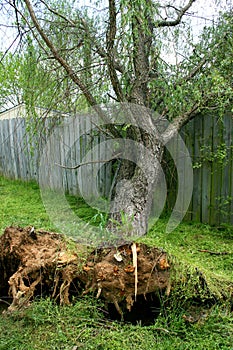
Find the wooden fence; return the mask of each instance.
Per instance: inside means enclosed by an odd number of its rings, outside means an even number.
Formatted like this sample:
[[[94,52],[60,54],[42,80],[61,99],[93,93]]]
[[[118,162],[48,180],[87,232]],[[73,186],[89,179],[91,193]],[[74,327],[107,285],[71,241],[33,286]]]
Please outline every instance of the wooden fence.
[[[193,191],[192,200],[186,216],[186,220],[198,221],[214,225],[218,225],[222,223],[233,224],[233,120],[232,115],[227,114],[222,118],[212,115],[199,116],[192,120],[184,127],[180,133],[189,151],[193,164]],[[170,165],[166,171],[169,191],[168,190],[167,205],[169,209],[173,206],[177,192],[177,188],[176,184],[177,178],[175,168]],[[166,156],[168,161],[172,161],[167,154]]]
[[[68,169],[69,168],[81,163],[85,156],[88,150],[95,148],[92,154],[93,159],[99,159],[100,153],[104,160],[103,149],[98,146],[104,138],[98,135],[93,138],[87,131],[89,127],[87,122],[78,124],[75,118],[68,117],[68,123],[65,122],[63,117],[62,127],[56,126],[55,132],[33,136],[27,131],[28,121],[20,117],[5,119],[0,119],[0,173],[9,178],[40,181],[43,184],[45,180],[49,187],[58,189],[60,188],[73,195],[85,194],[89,197],[93,188],[92,183],[92,176],[96,166],[82,167],[78,169]],[[112,171],[111,164],[109,163],[103,166],[100,165],[95,181],[98,189],[103,196],[107,196],[110,190],[111,185]],[[49,117],[45,121],[44,130],[48,131],[50,126],[54,122]],[[63,164],[67,169],[61,167]]]
[[[194,170],[193,196],[186,219],[217,225],[222,223],[233,224],[233,120],[231,115],[225,115],[222,119],[215,116],[195,117],[182,131],[182,136],[188,148],[193,162]],[[71,167],[81,162],[87,150],[94,147],[98,157],[98,152],[102,152],[98,146],[104,137],[98,136],[94,137],[85,132],[89,127],[86,123],[79,126],[71,124],[48,143],[48,138],[44,140],[37,136],[32,140],[26,130],[27,126],[25,119],[20,116],[14,115],[10,118],[2,117],[0,113],[0,173],[10,178],[29,180],[33,179],[37,181],[41,150],[46,143],[50,149],[51,159],[47,159],[47,164],[56,162]],[[56,178],[52,180],[68,192],[76,195],[91,191],[92,173],[95,165],[91,165],[89,170],[80,175],[81,170],[70,170],[57,167]],[[168,193],[167,198],[167,207],[171,209],[174,204],[177,192],[176,181],[177,177],[175,168],[171,166],[172,159],[167,155],[164,161],[164,167],[167,178]],[[111,163],[99,168],[97,179],[97,186],[103,195],[107,195],[111,187],[112,171]],[[46,174],[50,169],[41,169]]]

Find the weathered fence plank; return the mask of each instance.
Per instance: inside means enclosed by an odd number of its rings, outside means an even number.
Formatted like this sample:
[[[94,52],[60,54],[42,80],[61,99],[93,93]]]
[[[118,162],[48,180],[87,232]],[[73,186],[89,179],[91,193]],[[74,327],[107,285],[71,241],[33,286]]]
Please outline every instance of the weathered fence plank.
[[[193,121],[190,122],[192,123],[188,126],[190,127],[186,127],[187,130],[183,129],[180,134],[182,137],[187,148],[188,148],[190,155],[191,159],[194,152],[194,136]],[[185,216],[185,220],[189,220],[188,221],[192,220],[192,207],[190,206]],[[189,182],[190,180],[186,170],[185,178],[185,182],[184,187],[185,189],[189,184]],[[184,192],[184,198],[186,195],[186,189]],[[187,159],[183,159],[184,165],[186,160]],[[184,168],[186,169],[186,167]]]
[[[213,223],[218,224],[220,223],[220,212],[219,207],[221,192],[222,176],[222,172],[221,165],[218,160],[219,159],[214,159],[214,155],[217,155],[218,150],[220,145],[222,141],[222,131],[221,122],[219,119],[215,119],[213,125],[213,138],[214,140],[212,150],[212,162],[211,160],[212,166],[212,178],[211,199],[211,212],[210,223],[213,224]]]
[[[193,158],[194,170],[194,177],[193,192],[193,196],[191,209],[192,213],[192,220],[196,221],[200,221],[201,219],[201,194],[202,184],[201,169],[198,167],[199,165],[201,154],[200,156],[200,151],[202,139],[202,130],[200,126],[200,122],[195,118],[192,125],[190,125],[195,131],[194,136],[193,134],[194,140],[194,147],[191,156]],[[188,134],[188,129],[187,132]]]
[[[225,142],[226,152],[226,157],[223,161],[223,173],[222,180],[221,197],[223,202],[222,205],[221,217],[220,222],[230,222],[231,214],[231,203],[233,203],[232,196],[233,198],[233,193],[231,187],[231,183],[233,176],[233,172],[232,174],[233,169],[231,169],[232,149],[233,145],[232,134],[233,125],[232,124],[232,119],[229,115],[225,115],[224,117],[223,124],[224,125],[223,130],[223,142]]]
[[[210,222],[210,213],[209,206],[205,203],[210,203],[211,193],[211,163],[205,160],[202,166],[202,178],[201,199],[201,221],[206,222]],[[204,117],[206,118],[202,118],[202,143],[206,148],[211,150],[212,144],[212,137],[211,139],[212,131],[212,124],[213,120],[212,116],[208,115]]]

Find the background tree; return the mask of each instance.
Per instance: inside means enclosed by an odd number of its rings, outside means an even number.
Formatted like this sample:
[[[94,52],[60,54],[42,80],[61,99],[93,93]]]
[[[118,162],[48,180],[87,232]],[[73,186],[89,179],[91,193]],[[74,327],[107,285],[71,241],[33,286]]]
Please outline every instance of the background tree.
[[[51,86],[59,84],[60,94],[55,94],[53,102],[58,101],[60,96],[67,97],[70,102],[63,105],[64,98],[59,106],[74,113],[85,100],[104,120],[106,127],[113,137],[129,138],[145,146],[158,161],[152,162],[146,160],[149,175],[146,180],[140,167],[132,162],[125,160],[121,161],[116,179],[116,183],[124,179],[130,179],[134,189],[132,193],[126,180],[121,186],[121,191],[116,191],[114,185],[112,194],[114,198],[113,207],[121,208],[132,220],[133,230],[140,234],[147,232],[147,224],[154,190],[159,174],[159,164],[162,158],[164,145],[191,119],[200,113],[209,110],[222,113],[231,107],[232,97],[232,31],[233,23],[231,10],[219,18],[218,22],[205,29],[198,43],[194,44],[188,25],[184,20],[196,0],[175,3],[143,0],[138,1],[118,0],[109,0],[107,4],[99,1],[93,14],[90,9],[82,10],[78,7],[76,1],[20,1],[5,1],[16,13],[18,29],[22,39],[30,37],[30,45],[36,48],[35,53],[42,69],[52,77],[53,84],[46,84],[43,91],[50,91],[48,96],[52,95]],[[109,102],[133,103],[130,108],[132,113],[127,125],[117,126],[110,126],[105,110],[99,105]],[[174,64],[168,64],[164,59],[164,39],[172,39],[177,47],[182,47],[183,57]],[[161,118],[167,118],[170,122],[169,127],[163,132],[158,132],[158,125],[151,114],[151,110],[158,112]],[[115,220],[122,221],[119,210],[112,215]],[[51,106],[51,99],[43,99],[44,105]],[[140,127],[134,127],[135,118],[138,123],[140,117]],[[141,106],[139,114],[137,116],[137,105]],[[146,132],[148,125],[151,132]]]

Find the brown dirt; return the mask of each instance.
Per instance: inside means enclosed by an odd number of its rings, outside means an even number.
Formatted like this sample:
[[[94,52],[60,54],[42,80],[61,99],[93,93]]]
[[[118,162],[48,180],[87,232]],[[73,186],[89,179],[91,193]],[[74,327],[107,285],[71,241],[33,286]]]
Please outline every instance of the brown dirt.
[[[133,260],[132,244],[123,245],[116,248],[102,248],[91,252],[85,247],[74,242],[59,234],[39,230],[35,230],[30,227],[24,228],[8,227],[0,238],[0,298],[8,294],[12,298],[12,302],[8,309],[12,311],[28,305],[36,295],[44,296],[48,295],[62,304],[68,304],[72,294],[84,295],[90,292],[95,293],[96,297],[101,297],[108,303],[114,303],[118,313],[122,315],[122,310],[120,306],[123,302],[130,312],[135,300],[135,293],[146,298],[147,294],[165,290],[169,291],[169,265],[166,253],[157,248],[152,248],[142,244],[134,245],[135,252]],[[138,281],[135,283],[136,277]]]

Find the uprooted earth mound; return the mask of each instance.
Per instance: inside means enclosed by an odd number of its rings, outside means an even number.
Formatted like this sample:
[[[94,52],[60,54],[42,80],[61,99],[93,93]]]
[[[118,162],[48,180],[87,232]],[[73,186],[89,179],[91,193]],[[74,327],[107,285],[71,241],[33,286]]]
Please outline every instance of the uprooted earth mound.
[[[62,304],[69,304],[73,295],[84,295],[90,293],[102,298],[109,304],[114,304],[118,313],[122,316],[124,309],[130,311],[134,304],[136,299],[141,297],[145,299],[153,293],[163,292],[170,293],[170,264],[166,253],[160,249],[140,244],[131,243],[112,248],[90,249],[71,240],[62,235],[32,228],[8,227],[0,238],[0,298],[7,295],[11,297],[11,304],[7,310],[14,310],[28,305],[35,296],[49,296]]]

